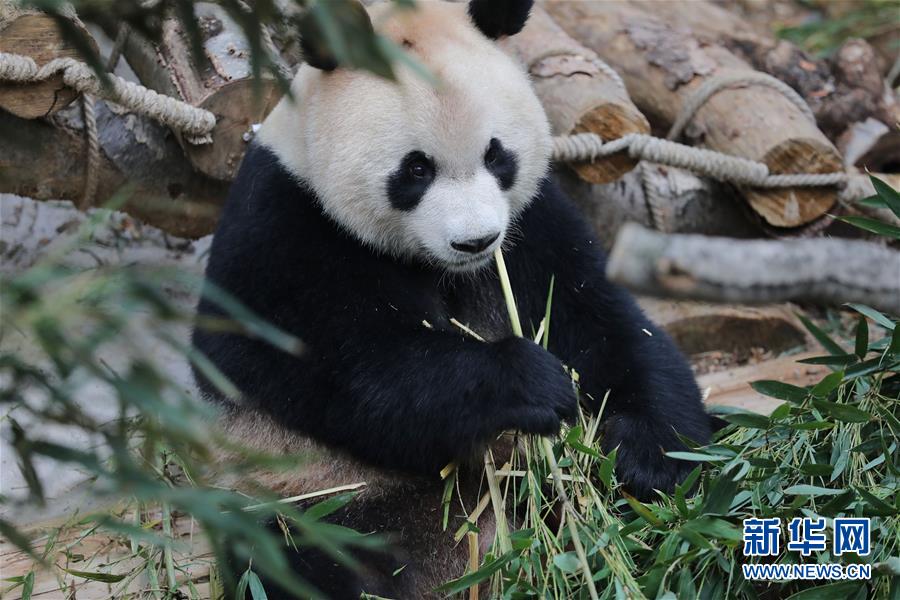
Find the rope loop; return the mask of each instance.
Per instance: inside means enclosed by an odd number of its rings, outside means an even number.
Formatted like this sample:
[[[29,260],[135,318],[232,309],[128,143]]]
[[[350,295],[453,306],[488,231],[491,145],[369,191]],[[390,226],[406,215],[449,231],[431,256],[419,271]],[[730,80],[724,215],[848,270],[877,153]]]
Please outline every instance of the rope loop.
[[[131,111],[146,115],[184,134],[189,142],[195,144],[212,143],[211,133],[216,124],[215,115],[209,111],[196,107],[177,99],[166,96],[112,74],[108,74],[109,86],[104,86],[91,68],[84,63],[72,58],[55,58],[39,68],[31,57],[0,52],[0,81],[10,81],[18,83],[30,83],[43,81],[58,74],[62,75],[63,82],[68,86],[84,94],[89,94],[120,105]]]
[[[685,128],[704,104],[718,92],[728,88],[754,85],[768,87],[777,91],[790,101],[815,125],[816,120],[812,111],[804,99],[791,87],[782,81],[768,74],[759,72],[750,72],[738,74],[724,74],[709,78],[688,97],[666,137],[669,140],[676,140],[680,138]]]

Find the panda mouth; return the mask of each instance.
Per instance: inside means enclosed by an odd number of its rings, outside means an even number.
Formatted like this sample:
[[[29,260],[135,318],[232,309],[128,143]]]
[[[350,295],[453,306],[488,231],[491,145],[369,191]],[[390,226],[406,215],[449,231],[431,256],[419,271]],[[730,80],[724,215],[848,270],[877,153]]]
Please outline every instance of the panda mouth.
[[[486,251],[476,255],[458,260],[445,260],[444,262],[450,270],[459,271],[466,271],[475,269],[485,265],[489,260],[491,256],[491,252]]]

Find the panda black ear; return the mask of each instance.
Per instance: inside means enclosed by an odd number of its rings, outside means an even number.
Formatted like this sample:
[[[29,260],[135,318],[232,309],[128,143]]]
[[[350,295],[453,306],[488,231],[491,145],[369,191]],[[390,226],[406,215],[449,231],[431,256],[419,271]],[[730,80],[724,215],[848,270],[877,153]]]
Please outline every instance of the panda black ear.
[[[312,67],[325,71],[333,71],[340,65],[329,45],[321,25],[323,16],[318,5],[324,2],[330,3],[328,10],[330,14],[327,18],[336,20],[339,24],[354,35],[369,37],[374,36],[374,29],[368,13],[363,5],[357,0],[320,0],[319,4],[314,5],[301,16],[298,25],[300,37],[300,44],[303,55],[304,61]]]
[[[495,40],[503,36],[513,35],[521,31],[527,20],[534,0],[470,0],[468,7],[468,12],[477,28],[486,36]]]
[[[300,45],[304,62],[317,69],[325,71],[331,71],[337,68],[338,62],[327,43],[314,18],[311,14],[307,13],[300,20],[298,26],[300,37]]]

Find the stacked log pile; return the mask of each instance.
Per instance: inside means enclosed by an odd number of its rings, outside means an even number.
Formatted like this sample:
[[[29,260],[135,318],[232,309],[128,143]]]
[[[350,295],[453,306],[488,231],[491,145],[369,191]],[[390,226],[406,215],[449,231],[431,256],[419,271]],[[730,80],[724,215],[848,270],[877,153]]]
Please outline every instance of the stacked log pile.
[[[682,143],[764,163],[772,174],[831,173],[855,166],[894,168],[897,143],[894,125],[900,116],[896,94],[885,85],[873,50],[862,40],[849,40],[830,60],[817,59],[759,29],[729,9],[710,2],[630,0],[626,2],[542,0],[521,34],[501,41],[502,48],[527,68],[556,136],[592,132],[605,141],[651,132],[663,137],[705,84],[722,78],[753,79],[718,90],[696,109],[679,138]],[[9,0],[0,0],[0,51],[31,57],[40,66],[55,58],[79,56],[70,37],[62,34],[62,24],[107,58],[115,39],[134,80],[157,92],[211,112],[217,117],[210,144],[200,144],[147,118],[101,101],[96,102],[98,157],[90,159],[81,105],[58,78],[27,84],[0,83],[0,190],[39,199],[70,199],[84,209],[89,172],[99,185],[89,204],[99,207],[125,189],[124,211],[180,236],[197,237],[210,233],[225,193],[257,124],[263,120],[283,92],[274,77],[253,78],[249,45],[237,23],[216,3],[194,3],[201,49],[195,54],[183,23],[174,16],[162,16],[159,39],[153,43],[136,30],[124,36],[117,23],[101,22],[87,29],[72,13],[65,20],[15,8]],[[690,233],[743,238],[813,234],[831,223],[830,214],[850,211],[893,221],[889,211],[839,200],[837,187],[758,188],[723,184],[687,171],[636,159],[624,150],[606,157],[556,165],[560,179],[608,244],[622,225],[631,221],[669,233]],[[765,72],[794,88],[811,106],[815,122],[782,91],[755,82]],[[296,67],[296,42],[281,30],[274,32],[277,48]],[[834,225],[833,233],[849,233]]]

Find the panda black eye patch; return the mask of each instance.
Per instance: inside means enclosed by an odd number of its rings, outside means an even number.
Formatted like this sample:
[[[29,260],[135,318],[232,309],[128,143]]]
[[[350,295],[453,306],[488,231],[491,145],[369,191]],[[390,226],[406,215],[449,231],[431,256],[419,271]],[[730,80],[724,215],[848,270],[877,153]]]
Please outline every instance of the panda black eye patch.
[[[484,155],[484,162],[485,166],[498,181],[499,185],[502,190],[507,190],[514,185],[518,167],[516,157],[514,153],[504,147],[500,141],[496,138],[492,138]]]
[[[418,205],[427,189],[434,179],[436,171],[434,163],[427,155],[420,151],[412,151],[405,155],[396,170],[387,178],[387,196],[393,208],[403,211],[411,211]]]

